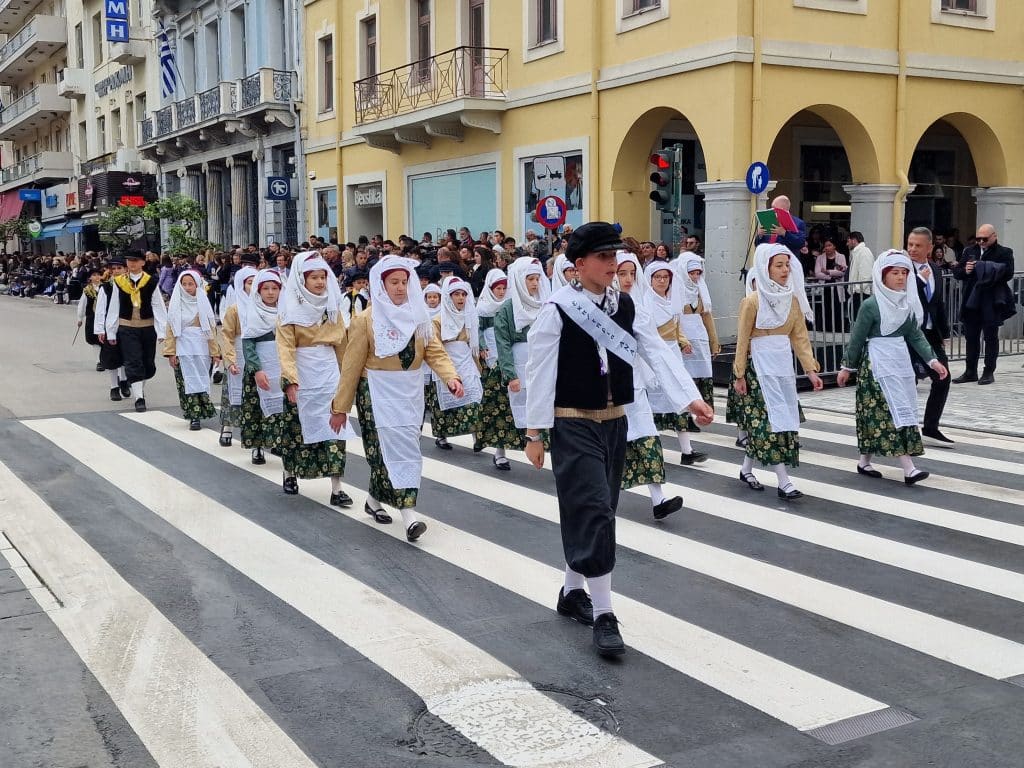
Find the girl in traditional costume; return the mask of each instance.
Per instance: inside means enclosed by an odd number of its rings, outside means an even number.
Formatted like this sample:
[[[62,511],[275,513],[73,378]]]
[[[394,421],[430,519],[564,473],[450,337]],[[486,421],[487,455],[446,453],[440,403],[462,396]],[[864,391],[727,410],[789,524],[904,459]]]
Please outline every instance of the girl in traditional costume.
[[[691,344],[692,352],[683,355],[683,363],[698,387],[705,402],[714,407],[714,389],[712,360],[721,350],[714,319],[710,307],[710,298],[704,276],[704,262],[698,255],[688,252],[683,252],[676,263],[681,269],[676,273],[681,283],[683,310],[681,321],[681,331]],[[700,432],[692,419],[688,419],[688,431]]]
[[[227,306],[222,308],[224,312],[221,330],[221,355],[227,369],[227,379],[222,388],[220,413],[221,419],[221,432],[219,442],[222,447],[229,447],[232,443],[233,427],[241,425],[241,409],[244,379],[244,358],[242,348],[242,337],[241,318],[247,309],[250,296],[251,287],[258,270],[250,266],[243,266],[235,273],[232,283],[232,290],[228,295]]]
[[[277,269],[266,269],[259,272],[254,279],[247,310],[242,322],[242,346],[244,362],[244,373],[241,412],[241,437],[243,447],[250,450],[252,463],[258,465],[266,464],[264,449],[278,454],[277,441],[281,434],[284,409],[284,396],[281,385],[281,371],[276,338],[279,300],[282,288],[282,278]]]
[[[436,445],[445,450],[451,450],[447,437],[473,434],[478,427],[480,406],[483,392],[480,371],[479,322],[477,318],[470,283],[455,276],[443,280],[441,311],[439,316],[433,319],[434,333],[441,341],[458,374],[464,389],[464,397],[456,398],[449,392],[445,383],[436,374],[431,377],[435,392],[431,417],[431,423]]]
[[[856,396],[856,423],[859,458],[857,469],[858,474],[880,479],[883,475],[871,465],[872,455],[897,456],[903,469],[905,483],[910,486],[927,478],[929,473],[916,468],[912,457],[924,454],[924,449],[918,423],[916,379],[907,344],[944,380],[949,373],[937,359],[921,329],[923,311],[915,283],[907,290],[907,280],[916,280],[913,264],[905,252],[890,249],[879,256],[873,266],[873,288],[871,296],[861,304],[836,384],[845,387],[852,372],[858,372]]]
[[[498,470],[510,471],[510,464],[505,455],[506,448],[522,448],[522,434],[517,430],[510,406],[507,387],[503,382],[495,331],[495,317],[504,304],[511,299],[508,293],[508,276],[501,269],[493,268],[487,273],[482,291],[476,307],[479,318],[481,356],[484,366],[482,375],[483,395],[480,411],[479,429],[474,447],[474,451],[481,451],[485,447],[494,447],[496,451],[493,461]]]
[[[209,395],[211,362],[220,360],[220,350],[216,338],[216,315],[207,297],[204,280],[198,271],[186,270],[179,275],[172,292],[167,310],[167,324],[163,354],[173,369],[181,408],[184,416],[190,423],[190,430],[197,431],[201,429],[200,419],[211,418],[217,414]]]
[[[577,270],[575,265],[568,260],[564,254],[559,254],[554,260],[550,277],[552,293],[563,286],[571,283],[577,276]]]

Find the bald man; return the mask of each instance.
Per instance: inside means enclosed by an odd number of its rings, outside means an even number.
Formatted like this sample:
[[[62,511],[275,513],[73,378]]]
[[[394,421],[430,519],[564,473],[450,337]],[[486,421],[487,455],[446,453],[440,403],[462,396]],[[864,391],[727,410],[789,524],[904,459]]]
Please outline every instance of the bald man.
[[[791,213],[792,217],[798,228],[797,232],[789,232],[782,227],[775,227],[770,233],[758,226],[756,245],[779,242],[786,246],[795,256],[799,257],[800,251],[806,243],[807,235],[807,229],[804,221]],[[791,208],[791,201],[786,195],[779,195],[771,201],[771,207],[781,209],[789,212]]]
[[[1009,286],[1014,273],[1013,250],[999,244],[995,228],[988,223],[977,228],[976,244],[966,247],[953,270],[954,277],[963,283],[963,301],[961,307],[961,317],[966,345],[965,372],[952,381],[958,384],[972,382],[985,385],[993,383],[999,348],[998,329],[1007,318],[1015,314],[1015,301]],[[984,368],[979,378],[977,368],[980,356],[982,335],[985,343]]]

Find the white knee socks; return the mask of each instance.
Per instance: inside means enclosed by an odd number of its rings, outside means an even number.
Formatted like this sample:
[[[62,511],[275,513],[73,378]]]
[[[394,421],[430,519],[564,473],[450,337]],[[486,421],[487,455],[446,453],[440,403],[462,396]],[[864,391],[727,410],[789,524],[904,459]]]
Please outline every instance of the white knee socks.
[[[863,469],[872,469],[871,462],[872,454],[860,454],[859,466]]]
[[[331,478],[332,489],[332,493],[339,493],[342,489],[342,477],[339,475],[332,475]]]
[[[917,470],[914,464],[911,456],[907,455],[898,457],[904,473],[904,477],[910,477],[916,474]]]
[[[563,590],[563,594],[567,594],[574,589],[581,589],[585,587],[586,580],[583,575],[575,571],[567,564],[565,567],[565,577]]]
[[[419,519],[415,508],[404,509],[399,510],[403,519],[403,523],[406,529]]]
[[[506,453],[504,447],[499,447],[495,449],[495,458],[499,459],[506,458]]]
[[[784,492],[787,492],[794,489],[794,487],[788,475],[785,465],[781,463],[772,466],[777,476],[778,482],[778,488]]]
[[[131,389],[132,397],[137,400],[137,399],[144,398],[144,382],[140,381],[131,383]]]
[[[119,379],[117,370],[110,370],[108,372],[110,380],[110,386],[112,389],[119,386]]]
[[[116,370],[118,375],[119,380],[123,381],[127,379],[124,367],[123,366]]]
[[[743,462],[741,466],[741,473],[745,475],[751,473],[753,468],[753,458],[748,455],[744,457]]]
[[[681,453],[686,454],[692,453],[692,448],[689,435],[685,430],[677,430],[676,432],[680,447]]]
[[[653,483],[647,485],[653,505],[656,506],[665,500],[665,496],[661,484]]]
[[[598,577],[590,577],[586,580],[590,588],[590,594],[593,605],[593,615],[595,619],[602,614],[607,613],[612,613],[611,586],[611,573]]]

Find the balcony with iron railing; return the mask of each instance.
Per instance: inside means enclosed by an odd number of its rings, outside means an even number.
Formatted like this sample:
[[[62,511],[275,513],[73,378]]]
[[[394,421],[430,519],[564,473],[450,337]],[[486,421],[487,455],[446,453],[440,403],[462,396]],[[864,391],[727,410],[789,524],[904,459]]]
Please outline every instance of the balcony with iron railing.
[[[223,82],[212,88],[180,100],[155,111],[150,118],[141,120],[139,126],[139,148],[150,149],[161,143],[181,138],[192,140],[191,134],[218,127],[228,132],[260,129],[258,123],[262,122],[264,126],[276,120],[288,125],[296,91],[296,73],[266,68],[239,80]],[[249,122],[249,118],[266,111],[263,121]]]
[[[59,115],[71,114],[72,102],[58,93],[58,86],[54,84],[40,84],[14,101],[6,105],[0,113],[0,140],[15,140],[44,126],[51,120]]]
[[[73,160],[70,152],[58,152],[46,151],[24,159],[0,170],[0,192],[30,183],[52,183],[70,178],[73,172]]]
[[[0,47],[0,85],[15,85],[20,81],[27,77],[26,73],[33,71],[36,66],[47,61],[57,52],[67,46],[67,20],[61,17],[36,15],[18,31],[8,36],[8,40]]]
[[[354,82],[355,114],[354,134],[362,136],[373,146],[397,151],[402,143],[429,144],[432,136],[461,140],[464,128],[482,128],[499,134],[501,125],[500,117],[505,108],[508,74],[508,49],[462,46]]]

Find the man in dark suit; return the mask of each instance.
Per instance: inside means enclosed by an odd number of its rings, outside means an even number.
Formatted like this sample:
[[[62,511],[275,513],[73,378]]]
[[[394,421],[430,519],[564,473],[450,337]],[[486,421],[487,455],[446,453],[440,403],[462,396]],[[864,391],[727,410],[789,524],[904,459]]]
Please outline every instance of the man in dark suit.
[[[954,379],[954,383],[976,382],[981,385],[992,384],[999,350],[998,329],[1007,318],[1015,314],[1015,301],[1008,284],[1014,273],[1013,250],[998,243],[995,228],[986,224],[978,227],[975,245],[965,248],[953,269],[954,278],[963,283],[963,300],[961,314],[966,342],[966,368],[962,375]],[[980,379],[976,371],[980,355],[982,334],[985,342],[984,368]]]
[[[791,213],[794,222],[798,228],[798,232],[789,232],[781,226],[775,227],[770,233],[758,226],[755,245],[766,243],[782,242],[795,256],[799,256],[801,248],[807,243],[807,229],[804,221]],[[791,201],[787,196],[781,195],[771,200],[771,207],[781,209],[789,212],[791,208]]]
[[[924,313],[922,329],[938,361],[948,368],[948,362],[945,350],[949,340],[950,332],[944,298],[943,274],[933,269],[930,263],[932,248],[932,232],[927,228],[917,227],[910,232],[907,239],[907,252],[914,264],[917,278],[916,285]],[[919,378],[930,377],[932,382],[925,410],[922,433],[925,444],[934,447],[951,448],[955,447],[954,441],[943,435],[938,427],[948,395],[950,383],[949,377],[942,379],[922,361],[915,359],[915,369]]]

